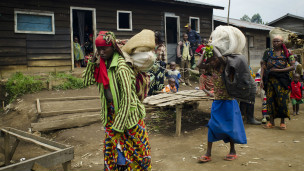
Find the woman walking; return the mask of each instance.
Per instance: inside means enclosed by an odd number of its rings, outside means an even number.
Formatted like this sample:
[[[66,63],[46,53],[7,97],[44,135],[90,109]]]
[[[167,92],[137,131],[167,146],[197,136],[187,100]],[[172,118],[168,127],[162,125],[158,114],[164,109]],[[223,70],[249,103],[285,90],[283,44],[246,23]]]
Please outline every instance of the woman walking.
[[[97,53],[88,64],[84,76],[84,81],[86,85],[97,83],[100,94],[101,102],[101,120],[105,128],[104,155],[104,171],[115,171],[134,170],[145,171],[151,169],[150,147],[147,133],[143,119],[145,116],[145,108],[136,95],[136,85],[135,73],[126,63],[121,51],[117,45],[114,33],[101,31],[95,42],[97,49]]]

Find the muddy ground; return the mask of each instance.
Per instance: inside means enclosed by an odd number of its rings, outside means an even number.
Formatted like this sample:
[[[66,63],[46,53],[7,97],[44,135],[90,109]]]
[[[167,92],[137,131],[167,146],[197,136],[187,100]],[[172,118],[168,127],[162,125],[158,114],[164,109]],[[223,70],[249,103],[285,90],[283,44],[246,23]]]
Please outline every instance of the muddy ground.
[[[255,170],[274,171],[294,171],[303,170],[304,166],[303,158],[304,156],[304,113],[302,108],[299,116],[291,116],[291,120],[287,120],[287,130],[281,130],[277,127],[267,130],[259,126],[245,124],[248,141],[248,145],[237,145],[236,149],[239,156],[235,161],[224,161],[223,158],[228,152],[229,144],[224,144],[222,141],[215,143],[212,153],[212,161],[208,163],[202,164],[197,163],[197,158],[205,153],[207,137],[207,130],[205,126],[210,113],[211,101],[201,102],[197,110],[187,109],[183,111],[182,126],[182,134],[179,138],[174,136],[175,130],[175,126],[174,109],[160,112],[156,111],[148,112],[146,122],[148,127],[150,143],[152,148],[152,170],[159,171],[179,170],[183,171],[212,170],[227,170],[242,171],[246,170],[251,171]],[[103,154],[102,150],[104,135],[104,131],[100,122],[88,126],[76,128],[60,130],[40,135],[52,140],[75,147],[75,157],[72,163],[72,170],[76,171],[85,170],[91,171],[96,170],[103,170]],[[37,118],[35,98],[52,98],[76,96],[95,96],[98,94],[96,86],[92,86],[81,90],[53,91],[44,91],[37,93],[25,95],[20,98],[11,106],[11,111],[0,113],[0,127],[12,127],[27,131],[31,122],[35,122]],[[49,152],[29,143],[21,143],[17,149],[12,162],[18,162],[22,158],[27,159],[48,153]],[[48,108],[46,106],[41,110],[58,110],[73,107],[84,108],[89,104],[84,103],[63,105],[58,104]],[[255,116],[261,120],[261,100],[257,96],[255,108]],[[193,89],[197,84],[193,83],[193,87],[181,87],[181,89]],[[55,170],[63,170],[58,166],[53,168]],[[3,162],[3,155],[0,154],[0,162]],[[1,145],[4,140],[0,139]],[[279,124],[277,119],[276,123]]]

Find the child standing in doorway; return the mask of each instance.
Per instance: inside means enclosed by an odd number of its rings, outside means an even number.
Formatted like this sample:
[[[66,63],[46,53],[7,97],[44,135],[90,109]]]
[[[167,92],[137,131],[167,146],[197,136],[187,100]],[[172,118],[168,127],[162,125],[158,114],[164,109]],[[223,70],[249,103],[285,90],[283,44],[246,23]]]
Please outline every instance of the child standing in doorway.
[[[300,81],[300,75],[297,73],[295,73],[293,79],[292,83],[291,81],[291,86],[288,88],[292,91],[291,92],[290,96],[293,108],[293,114],[294,116],[299,114],[299,104],[302,104],[303,102],[304,92],[304,88]]]

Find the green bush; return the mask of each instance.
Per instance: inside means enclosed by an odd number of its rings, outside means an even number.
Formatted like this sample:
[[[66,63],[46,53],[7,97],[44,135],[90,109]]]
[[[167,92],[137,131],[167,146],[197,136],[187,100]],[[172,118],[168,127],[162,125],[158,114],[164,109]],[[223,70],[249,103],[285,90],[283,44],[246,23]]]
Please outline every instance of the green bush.
[[[76,89],[80,89],[85,87],[83,83],[83,79],[81,78],[77,78],[69,74],[63,73],[54,73],[49,77],[52,79],[65,79],[62,84],[53,87],[54,89],[59,90]]]
[[[43,87],[42,81],[37,79],[39,79],[39,77],[30,76],[26,76],[19,72],[17,72],[9,78],[7,83],[5,85],[6,92],[8,93],[7,99],[6,101],[8,105],[10,103],[18,97],[25,94],[40,91]]]

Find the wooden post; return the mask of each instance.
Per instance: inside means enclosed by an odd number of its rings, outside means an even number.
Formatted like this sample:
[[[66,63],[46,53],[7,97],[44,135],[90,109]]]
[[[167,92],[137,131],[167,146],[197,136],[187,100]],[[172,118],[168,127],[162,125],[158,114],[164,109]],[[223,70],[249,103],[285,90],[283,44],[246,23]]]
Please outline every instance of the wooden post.
[[[71,171],[71,161],[68,161],[64,163],[63,162],[62,166],[64,170],[65,171]]]
[[[5,163],[6,166],[10,164],[10,158],[9,160],[10,156],[9,158],[10,152],[10,145],[9,143],[10,139],[10,135],[7,133],[5,133],[4,138],[4,149]]]
[[[176,106],[176,136],[180,136],[181,132],[181,122],[182,110],[182,106],[183,105],[179,104],[177,105]]]

